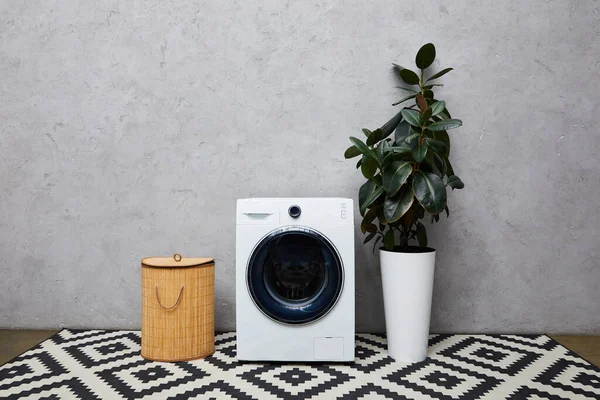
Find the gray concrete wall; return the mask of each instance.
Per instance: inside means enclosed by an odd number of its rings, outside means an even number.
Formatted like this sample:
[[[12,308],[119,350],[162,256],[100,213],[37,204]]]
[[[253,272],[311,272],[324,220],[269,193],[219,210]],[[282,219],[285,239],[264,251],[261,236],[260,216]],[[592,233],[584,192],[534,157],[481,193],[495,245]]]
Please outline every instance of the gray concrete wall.
[[[419,46],[430,41],[438,45],[439,67],[454,66],[438,96],[445,98],[454,115],[464,120],[464,127],[453,132],[452,160],[467,189],[450,194],[451,217],[430,228],[430,242],[439,249],[431,330],[442,332],[543,332],[600,333],[600,177],[597,157],[600,152],[600,1],[591,1],[336,1],[282,2],[173,1],[0,1],[0,327],[30,328],[67,327],[139,328],[140,324],[140,257],[175,253],[217,257],[217,328],[234,329],[234,199],[252,196],[356,196],[362,177],[342,155],[350,135],[360,136],[360,127],[376,128],[395,113],[391,103],[399,98],[390,63],[411,64]],[[357,329],[384,330],[379,263],[357,233]]]

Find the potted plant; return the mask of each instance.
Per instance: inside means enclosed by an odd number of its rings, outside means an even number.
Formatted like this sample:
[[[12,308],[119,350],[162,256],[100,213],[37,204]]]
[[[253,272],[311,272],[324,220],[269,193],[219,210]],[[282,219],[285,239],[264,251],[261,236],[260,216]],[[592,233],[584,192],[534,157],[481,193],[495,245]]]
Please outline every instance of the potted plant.
[[[416,362],[426,359],[435,261],[435,249],[428,247],[426,228],[422,221],[426,216],[430,216],[432,223],[439,221],[439,215],[445,212],[448,217],[447,188],[462,189],[464,184],[454,172],[449,160],[450,138],[447,131],[462,126],[462,121],[451,117],[445,102],[434,97],[434,89],[441,86],[437,80],[453,69],[446,68],[425,78],[425,72],[435,60],[436,52],[433,44],[429,43],[421,47],[416,56],[417,73],[394,63],[394,68],[405,85],[399,88],[405,92],[405,96],[393,105],[405,105],[395,116],[377,130],[362,129],[367,139],[350,138],[353,145],[346,150],[345,158],[361,157],[356,165],[367,180],[359,189],[359,204],[362,217],[361,230],[367,235],[364,244],[374,240],[373,252],[381,239],[380,258],[389,356],[400,361]],[[412,245],[410,241],[416,241],[417,245]]]

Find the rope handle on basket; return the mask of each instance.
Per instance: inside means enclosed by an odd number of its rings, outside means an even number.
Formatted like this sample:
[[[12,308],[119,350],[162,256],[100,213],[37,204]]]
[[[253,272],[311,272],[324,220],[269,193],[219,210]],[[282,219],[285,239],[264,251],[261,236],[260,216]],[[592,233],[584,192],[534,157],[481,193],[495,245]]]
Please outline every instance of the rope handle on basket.
[[[160,306],[166,310],[170,310],[175,308],[180,302],[182,297],[184,286],[181,287],[179,295],[176,302],[173,306],[169,307],[165,307],[161,302],[159,296],[158,286],[155,286],[155,291],[157,300]]]

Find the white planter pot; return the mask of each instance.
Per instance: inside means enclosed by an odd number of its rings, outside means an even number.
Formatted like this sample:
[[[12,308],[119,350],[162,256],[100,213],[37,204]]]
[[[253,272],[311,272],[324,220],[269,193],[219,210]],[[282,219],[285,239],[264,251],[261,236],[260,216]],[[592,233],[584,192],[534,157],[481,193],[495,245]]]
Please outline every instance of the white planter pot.
[[[423,253],[404,253],[388,251],[381,249],[380,255],[388,350],[389,356],[397,361],[410,362],[417,362],[425,360],[427,356],[429,328],[435,263],[435,250]]]

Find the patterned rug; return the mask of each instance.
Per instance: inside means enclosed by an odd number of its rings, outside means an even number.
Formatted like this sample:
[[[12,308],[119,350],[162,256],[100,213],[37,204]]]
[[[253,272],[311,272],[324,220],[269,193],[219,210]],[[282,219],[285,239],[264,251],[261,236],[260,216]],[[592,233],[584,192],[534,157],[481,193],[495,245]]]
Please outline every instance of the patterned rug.
[[[600,370],[546,336],[498,335],[431,335],[429,357],[425,362],[410,365],[395,362],[386,355],[385,337],[375,334],[358,334],[356,340],[356,362],[351,364],[320,364],[240,363],[235,360],[235,332],[216,335],[216,353],[208,358],[191,362],[169,363],[149,362],[140,357],[140,333],[132,331],[64,330],[0,368],[0,398],[7,399],[231,399],[357,399],[361,398],[410,399],[585,399],[600,399]]]

